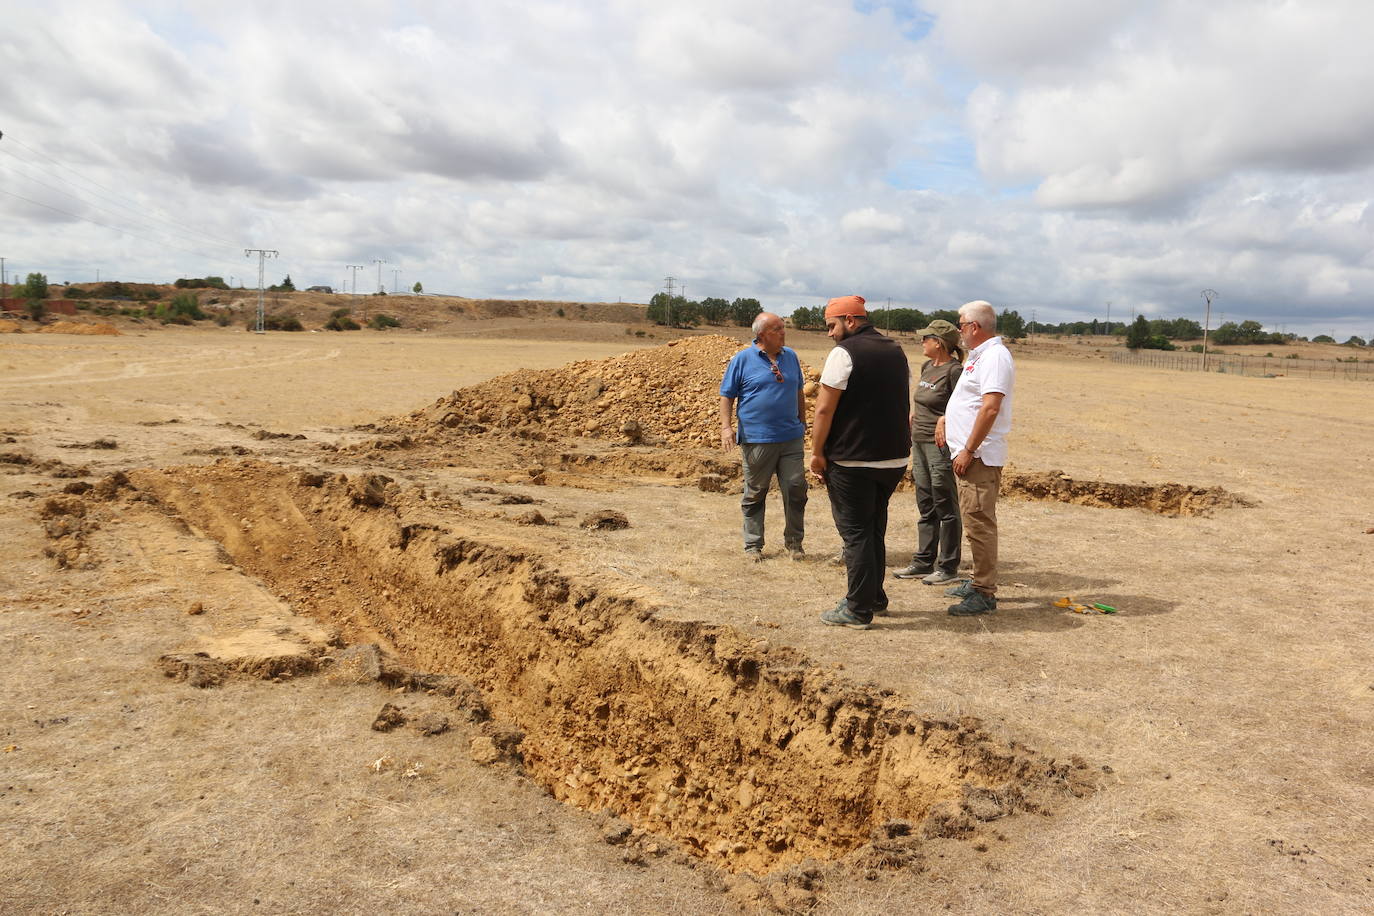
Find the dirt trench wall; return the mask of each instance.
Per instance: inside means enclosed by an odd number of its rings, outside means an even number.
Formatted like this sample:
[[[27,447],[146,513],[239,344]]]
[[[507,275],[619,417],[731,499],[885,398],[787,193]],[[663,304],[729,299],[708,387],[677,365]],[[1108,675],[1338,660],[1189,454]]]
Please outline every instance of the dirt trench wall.
[[[659,619],[644,603],[550,568],[536,551],[466,535],[462,514],[434,511],[374,474],[353,479],[299,474],[267,465],[227,463],[207,468],[141,473],[135,483],[220,542],[239,563],[291,597],[301,609],[341,627],[351,640],[380,638],[410,665],[423,670],[461,675],[481,687],[498,716],[514,721],[526,733],[521,748],[526,769],[559,799],[586,809],[609,808],[638,826],[673,838],[691,852],[732,869],[761,872],[812,857],[832,859],[862,845],[891,820],[910,821],[929,835],[962,835],[980,821],[1039,807],[1066,789],[1082,791],[1082,766],[1057,763],[1023,747],[1001,744],[980,731],[976,721],[950,722],[921,717],[888,692],[848,683],[785,647],[776,647],[724,626]]]

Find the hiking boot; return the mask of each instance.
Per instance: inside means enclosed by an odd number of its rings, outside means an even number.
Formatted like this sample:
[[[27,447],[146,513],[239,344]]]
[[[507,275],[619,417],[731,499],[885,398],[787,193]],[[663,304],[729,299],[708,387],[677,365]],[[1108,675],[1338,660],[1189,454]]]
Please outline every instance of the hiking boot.
[[[973,616],[994,613],[997,606],[995,598],[988,596],[976,590],[959,603],[951,606],[947,609],[947,613],[952,616]]]
[[[945,596],[961,598],[965,598],[977,591],[971,586],[971,580],[961,579],[959,583],[944,591]]]
[[[835,609],[824,612],[819,617],[824,624],[832,626],[840,626],[860,630],[867,630],[871,628],[871,622],[863,620],[848,609],[847,601],[843,601]]]
[[[760,548],[746,548],[745,553],[746,559],[753,562],[761,562],[763,559],[763,555]]]
[[[901,579],[908,579],[921,578],[933,573],[933,567],[929,565],[920,565],[914,563],[903,568],[894,571],[892,575],[896,578]]]
[[[802,561],[806,559],[806,555],[803,548],[799,545],[794,547],[788,547],[787,552],[790,559],[794,561]]]
[[[845,560],[842,552],[831,557],[828,561],[829,565],[840,566],[845,566]]]
[[[939,585],[957,581],[961,578],[954,571],[946,572],[938,569],[921,578],[922,583],[928,585]]]

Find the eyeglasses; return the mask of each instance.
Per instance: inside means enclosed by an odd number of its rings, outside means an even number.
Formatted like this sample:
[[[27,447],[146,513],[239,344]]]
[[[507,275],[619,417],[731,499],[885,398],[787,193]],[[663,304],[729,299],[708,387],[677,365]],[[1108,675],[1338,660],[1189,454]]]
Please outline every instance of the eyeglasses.
[[[978,321],[960,321],[957,326],[962,330],[966,326],[971,325],[978,326]]]
[[[783,375],[777,362],[770,357],[770,367],[773,374],[779,383],[783,383],[785,380]]]

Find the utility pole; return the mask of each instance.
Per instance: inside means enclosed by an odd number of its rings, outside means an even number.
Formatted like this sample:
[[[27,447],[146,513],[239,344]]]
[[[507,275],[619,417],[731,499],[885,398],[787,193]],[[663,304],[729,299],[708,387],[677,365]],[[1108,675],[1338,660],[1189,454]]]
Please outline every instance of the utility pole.
[[[1030,337],[1032,341],[1034,340],[1035,328],[1037,311],[1034,307],[1032,310],[1032,317],[1030,327]]]
[[[8,299],[8,288],[7,275],[5,271],[5,257],[0,257],[0,303]]]
[[[276,257],[280,256],[277,250],[259,249],[245,249],[245,256],[248,257],[255,253],[258,255],[259,262],[258,273],[258,301],[256,327],[255,332],[259,334],[265,333],[265,316],[264,283],[265,260],[267,256]]]
[[[398,294],[399,290],[398,279],[400,271],[401,272],[399,268],[392,268],[393,278],[393,294]]]
[[[887,305],[885,312],[885,330],[890,332],[890,322],[891,300],[891,296],[886,297]]]
[[[667,296],[666,313],[668,327],[672,327],[671,313],[674,285],[677,279],[671,276],[665,278]]]
[[[1201,291],[1201,295],[1205,299],[1206,305],[1202,361],[1202,371],[1206,373],[1208,365],[1208,342],[1210,327],[1210,307],[1213,299],[1217,298],[1218,294],[1215,290],[1209,288]]]
[[[1107,315],[1106,326],[1107,324],[1106,333],[1109,337],[1111,333],[1111,301],[1106,302]]]
[[[387,262],[383,259],[376,258],[372,259],[377,266],[377,288],[378,292],[385,292],[381,282],[381,265]]]
[[[365,265],[345,265],[347,270],[351,271],[352,283],[352,297],[356,304],[357,293],[356,292],[356,274],[358,270],[365,269]]]

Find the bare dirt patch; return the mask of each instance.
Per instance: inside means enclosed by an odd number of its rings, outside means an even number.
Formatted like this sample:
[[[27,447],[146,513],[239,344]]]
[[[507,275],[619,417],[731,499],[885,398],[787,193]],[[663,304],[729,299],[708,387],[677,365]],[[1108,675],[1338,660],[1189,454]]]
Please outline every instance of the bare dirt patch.
[[[495,428],[416,443],[415,430],[381,431],[396,447],[352,450],[370,431],[348,426],[411,410],[426,392],[449,391],[511,370],[607,357],[636,345],[618,326],[570,341],[563,321],[512,340],[401,335],[245,335],[241,329],[165,328],[118,337],[8,336],[0,346],[0,438],[26,461],[0,466],[0,644],[9,662],[0,671],[1,876],[16,912],[184,912],[188,901],[222,911],[725,912],[738,905],[851,916],[905,912],[1356,912],[1365,910],[1372,875],[1366,741],[1374,723],[1370,645],[1350,595],[1374,558],[1366,501],[1374,432],[1355,385],[1200,377],[1045,356],[1018,346],[1018,413],[1011,454],[1021,468],[1060,468],[1075,481],[1181,482],[1264,499],[1249,510],[1173,516],[1049,500],[1009,499],[1001,507],[1004,578],[997,615],[971,622],[947,617],[940,589],[891,580],[892,613],[862,635],[821,627],[815,617],[843,591],[842,572],[824,562],[839,546],[819,490],[808,510],[807,561],[790,562],[771,541],[762,564],[742,561],[737,502],[691,486],[719,450],[632,444],[612,427],[604,438],[520,437]],[[739,710],[746,734],[765,735],[760,716],[811,728],[759,759],[791,758],[804,734],[822,735],[808,705],[770,699],[776,662],[790,652],[803,660],[802,678],[881,705],[858,709],[857,722],[968,725],[982,748],[1034,747],[1045,760],[1091,759],[1102,782],[1081,799],[1055,781],[1021,790],[1043,812],[1001,815],[996,777],[950,799],[953,837],[938,818],[867,820],[846,810],[832,861],[773,865],[763,880],[689,853],[695,787],[738,792],[745,774],[704,755],[717,769],[679,787],[659,757],[642,772],[666,788],[641,810],[601,749],[678,748],[667,724]],[[290,499],[226,501],[181,464],[192,449],[229,454],[246,445],[280,467],[307,467]],[[637,737],[630,748],[581,721],[615,697],[539,695],[551,669],[621,690]],[[411,616],[433,628],[414,652],[503,658],[470,678],[385,662],[413,657],[376,624]],[[40,507],[57,497],[83,497],[87,563],[57,568],[51,545]],[[184,511],[128,493],[100,502],[83,489],[114,470],[172,477],[195,505]],[[617,633],[636,636],[625,658],[654,660],[674,638],[686,651],[678,669],[581,671],[574,644],[596,659]],[[514,685],[479,723],[431,677]],[[105,438],[120,448],[79,452],[88,479],[60,480],[43,468],[64,443]],[[904,565],[915,539],[909,493],[893,500],[888,561]],[[613,811],[594,815],[556,801],[543,779],[563,774],[565,795],[593,794],[606,774]],[[565,747],[595,780],[520,763],[526,740],[550,755]],[[441,588],[421,574],[426,544],[466,544]],[[856,754],[842,765],[858,801],[882,796]],[[732,808],[704,814],[756,849],[737,795]],[[1053,605],[1066,594],[1118,607],[1117,615],[1079,615]],[[362,503],[301,510],[340,483],[341,472]],[[584,530],[578,521],[608,508],[631,521],[623,530]],[[362,551],[412,524],[410,512],[441,530],[412,529],[408,546]],[[755,687],[725,677],[728,659],[760,663]],[[789,342],[818,366],[828,341],[789,333]],[[509,635],[481,609],[506,609],[532,633]],[[539,594],[535,574],[568,582],[568,603]],[[335,544],[316,569],[296,558],[299,544]],[[253,668],[252,659],[311,659],[314,669]],[[386,702],[406,720],[388,733],[370,729]],[[300,431],[307,439],[250,440],[253,429]],[[518,514],[534,508],[553,525],[522,525]],[[661,685],[652,708],[634,679]],[[487,330],[514,319],[463,319]],[[703,712],[684,697],[717,699]]]

